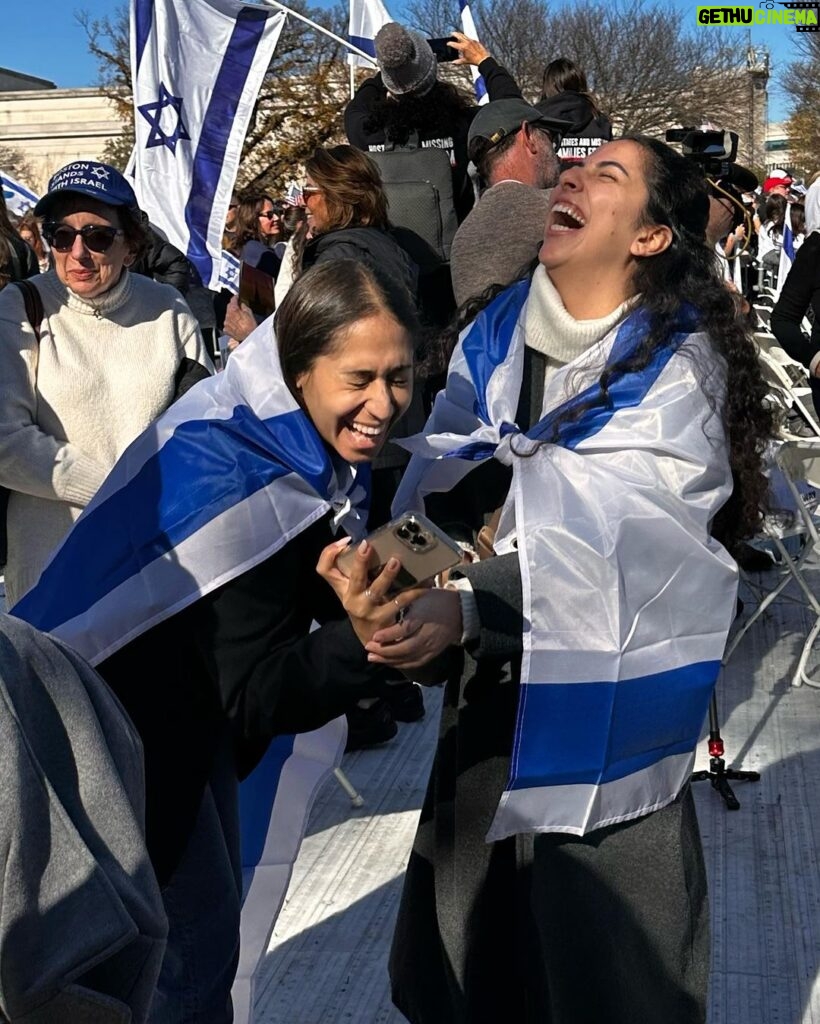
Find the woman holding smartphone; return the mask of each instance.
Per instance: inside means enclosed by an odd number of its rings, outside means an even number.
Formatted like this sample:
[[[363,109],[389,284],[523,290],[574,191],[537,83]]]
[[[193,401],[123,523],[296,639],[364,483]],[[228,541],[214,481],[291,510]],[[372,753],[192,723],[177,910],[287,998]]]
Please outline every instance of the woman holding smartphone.
[[[709,959],[706,877],[688,775],[736,606],[737,569],[725,546],[755,530],[766,491],[761,456],[772,426],[755,352],[718,277],[705,235],[710,204],[700,169],[663,144],[638,135],[610,143],[562,175],[551,197],[539,263],[532,276],[501,292],[463,331],[425,434],[407,443],[414,453],[394,507],[421,509],[474,548],[488,519],[490,557],[460,567],[460,578],[413,601],[402,621],[376,634],[367,647],[372,662],[412,671],[439,655],[449,669],[438,750],[407,873],[390,964],[394,1002],[413,1024],[514,1020],[519,1024],[631,1024],[635,1021],[704,1024]],[[351,581],[342,599],[361,596]]]
[[[272,322],[267,320],[233,355],[225,371],[189,394],[130,447],[31,593],[12,612],[63,638],[91,661],[117,694],[140,734],[145,756],[148,848],[163,894],[171,931],[150,1021],[219,1023],[231,1020],[230,990],[236,967],[241,890],[237,782],[253,769],[276,734],[309,732],[340,715],[359,699],[380,693],[384,671],[368,663],[364,644],[376,629],[393,621],[416,590],[379,605],[363,593],[351,606],[359,615],[354,630],[332,591],[314,571],[320,555],[332,562],[351,537],[362,537],[367,515],[369,466],[412,398],[414,312],[408,295],[358,262],[340,260],[310,270],[293,286]],[[371,583],[375,592],[388,587],[400,568],[396,561]]]

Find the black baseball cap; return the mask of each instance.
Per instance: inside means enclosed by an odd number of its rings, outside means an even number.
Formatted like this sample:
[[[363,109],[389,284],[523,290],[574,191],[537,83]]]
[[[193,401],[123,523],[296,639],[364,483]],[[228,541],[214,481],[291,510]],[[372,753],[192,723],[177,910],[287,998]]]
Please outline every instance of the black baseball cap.
[[[518,132],[524,121],[551,132],[556,148],[564,131],[571,126],[572,122],[547,116],[534,106],[519,98],[508,98],[490,102],[480,107],[471,124],[468,133],[468,152],[471,158],[480,149],[485,152],[510,135]]]

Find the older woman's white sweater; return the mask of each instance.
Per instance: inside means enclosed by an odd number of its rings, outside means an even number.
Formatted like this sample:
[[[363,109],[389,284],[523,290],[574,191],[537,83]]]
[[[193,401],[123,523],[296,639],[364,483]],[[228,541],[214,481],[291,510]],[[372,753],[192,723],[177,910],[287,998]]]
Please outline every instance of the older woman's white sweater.
[[[115,287],[93,300],[82,299],[66,288],[53,271],[32,279],[42,298],[44,311],[39,344],[27,319],[22,293],[14,286],[0,292],[0,483],[11,490],[7,517],[8,555],[5,578],[9,607],[36,582],[43,567],[123,451],[173,400],[177,370],[186,358],[210,367],[197,322],[176,289],[125,271]]]

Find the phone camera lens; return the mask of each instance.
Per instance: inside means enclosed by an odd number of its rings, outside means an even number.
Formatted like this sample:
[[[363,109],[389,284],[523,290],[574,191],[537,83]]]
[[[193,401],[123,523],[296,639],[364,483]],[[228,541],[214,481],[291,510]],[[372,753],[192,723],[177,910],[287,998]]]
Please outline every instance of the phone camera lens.
[[[417,533],[411,537],[411,543],[415,546],[419,547],[423,547],[427,545],[427,539],[422,535]]]
[[[404,540],[410,539],[411,534],[406,526],[400,526],[396,532],[398,537]]]
[[[420,528],[419,524],[413,521],[408,521],[405,528],[412,534],[415,535],[420,532]]]

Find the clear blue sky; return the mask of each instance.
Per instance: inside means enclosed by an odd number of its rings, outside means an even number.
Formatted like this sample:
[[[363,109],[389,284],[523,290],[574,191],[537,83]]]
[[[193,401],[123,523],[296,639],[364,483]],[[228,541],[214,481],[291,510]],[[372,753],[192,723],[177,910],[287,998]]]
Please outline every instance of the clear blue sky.
[[[82,0],[75,6],[71,0],[32,0],[23,3],[8,1],[4,4],[2,32],[0,36],[0,66],[52,80],[61,88],[96,85],[97,71],[96,63],[88,53],[85,36],[75,17],[75,11],[85,10],[94,18],[109,14],[119,6],[118,0]],[[752,27],[752,40],[755,45],[767,45],[772,53],[773,75],[770,84],[770,120],[781,120],[785,115],[787,97],[777,82],[795,55],[794,50],[797,35],[793,27],[773,25]],[[695,12],[697,1],[674,0],[674,8],[680,12],[680,17],[696,29]],[[745,50],[747,43],[747,30],[739,28],[730,30],[737,34],[739,49]],[[399,17],[403,6],[395,0],[387,0],[387,7]],[[701,27],[698,31],[707,32],[715,30]],[[742,0],[752,4],[756,0]]]

